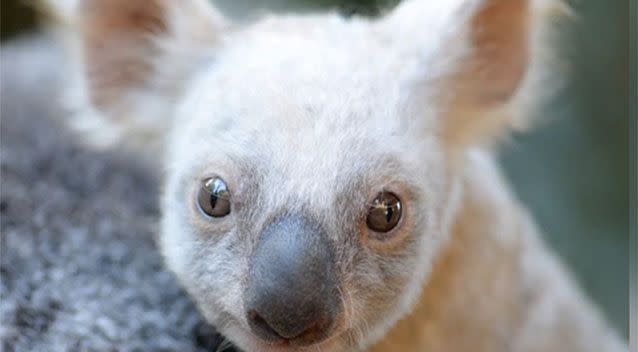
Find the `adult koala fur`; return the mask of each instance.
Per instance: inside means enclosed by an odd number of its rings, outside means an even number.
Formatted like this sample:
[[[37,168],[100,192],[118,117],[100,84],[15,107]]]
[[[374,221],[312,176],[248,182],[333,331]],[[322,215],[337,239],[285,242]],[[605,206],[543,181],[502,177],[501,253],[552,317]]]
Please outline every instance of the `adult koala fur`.
[[[164,171],[163,216],[159,243],[168,267],[174,272],[206,318],[237,346],[247,351],[607,351],[627,350],[544,244],[525,209],[514,198],[499,173],[488,146],[521,121],[547,84],[547,45],[543,45],[548,23],[562,5],[551,0],[409,0],[378,21],[355,18],[347,20],[336,15],[268,16],[242,28],[228,22],[205,0],[87,0],[50,3],[67,22],[76,54],[75,78],[69,102],[78,112],[70,121],[87,143],[104,147],[121,144],[157,161]]]

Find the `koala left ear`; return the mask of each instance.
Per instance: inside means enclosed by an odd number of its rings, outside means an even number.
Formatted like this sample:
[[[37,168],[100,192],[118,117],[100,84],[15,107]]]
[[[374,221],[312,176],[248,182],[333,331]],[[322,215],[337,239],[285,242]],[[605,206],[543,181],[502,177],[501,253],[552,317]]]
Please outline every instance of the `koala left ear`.
[[[469,103],[481,106],[499,105],[509,100],[522,81],[527,70],[530,53],[530,31],[531,13],[529,0],[485,0],[479,7],[471,18],[469,36],[469,49],[453,79],[460,96],[469,100]]]
[[[66,26],[69,42],[74,43],[76,68],[79,81],[77,91],[79,109],[84,109],[85,105],[97,114],[89,114],[84,111],[70,123],[88,137],[87,142],[100,146],[108,146],[126,142],[133,144],[143,144],[160,140],[171,120],[173,104],[194,73],[212,59],[211,55],[229,25],[207,0],[46,0],[45,6]]]
[[[459,59],[446,77],[442,80],[441,93],[449,94],[449,98],[442,97],[442,101],[446,104],[443,108],[445,115],[443,123],[443,135],[447,142],[456,145],[478,142],[499,133],[508,122],[510,117],[503,110],[520,87],[529,67],[530,58],[531,10],[530,0],[485,0],[480,3],[469,18],[465,41],[467,46],[465,52],[457,53]]]
[[[467,0],[436,2],[409,0],[398,7],[387,19],[389,27],[399,28],[400,37],[395,37],[397,41],[403,41],[404,46],[417,45],[419,73],[427,82],[420,82],[417,95],[426,94],[441,112],[441,121],[437,123],[444,141],[454,149],[484,142],[502,133],[512,121],[513,102],[530,77],[539,73],[535,67],[539,58],[538,34],[544,20],[551,17],[553,10],[560,10],[559,0]]]

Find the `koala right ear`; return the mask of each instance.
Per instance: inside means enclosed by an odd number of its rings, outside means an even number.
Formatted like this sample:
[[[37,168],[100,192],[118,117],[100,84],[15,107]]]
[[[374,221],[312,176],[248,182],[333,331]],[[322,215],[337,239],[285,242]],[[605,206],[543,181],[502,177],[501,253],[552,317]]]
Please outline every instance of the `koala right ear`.
[[[47,0],[46,5],[69,25],[78,53],[77,58],[83,97],[103,121],[95,126],[80,119],[84,132],[91,133],[90,128],[117,130],[117,133],[110,133],[106,141],[87,139],[94,144],[112,144],[124,138],[155,138],[169,122],[175,99],[194,72],[206,62],[210,60],[217,43],[227,27],[226,23],[207,0]]]
[[[528,104],[544,94],[541,90],[540,82],[551,84],[543,84],[542,89],[546,90],[556,82],[554,77],[550,77],[552,67],[547,49],[551,41],[551,29],[554,19],[568,13],[561,0],[450,0],[444,1],[406,0],[381,23],[381,31],[397,43],[397,49],[404,53],[401,59],[416,66],[411,78],[417,83],[414,87],[415,96],[427,95],[440,111],[437,123],[442,139],[452,151],[462,150],[468,146],[489,143],[499,137],[510,128],[520,124]]]

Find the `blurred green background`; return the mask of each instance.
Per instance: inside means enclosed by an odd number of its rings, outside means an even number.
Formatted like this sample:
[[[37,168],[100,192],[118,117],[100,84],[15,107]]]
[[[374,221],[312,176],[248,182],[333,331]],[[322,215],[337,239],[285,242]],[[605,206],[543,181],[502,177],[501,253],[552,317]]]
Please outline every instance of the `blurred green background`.
[[[627,337],[629,330],[629,210],[628,206],[629,76],[629,0],[581,0],[568,2],[576,14],[562,26],[560,56],[569,69],[566,87],[541,112],[549,117],[532,133],[515,136],[503,149],[501,157],[507,174],[522,201],[531,209],[547,240],[557,250],[589,294],[602,308],[607,317]],[[217,0],[219,7],[233,17],[248,17],[269,10],[294,10],[337,9],[345,14],[357,14],[372,16],[395,5],[397,0]],[[15,0],[1,0],[0,33],[3,41],[37,28],[37,17],[26,3]]]

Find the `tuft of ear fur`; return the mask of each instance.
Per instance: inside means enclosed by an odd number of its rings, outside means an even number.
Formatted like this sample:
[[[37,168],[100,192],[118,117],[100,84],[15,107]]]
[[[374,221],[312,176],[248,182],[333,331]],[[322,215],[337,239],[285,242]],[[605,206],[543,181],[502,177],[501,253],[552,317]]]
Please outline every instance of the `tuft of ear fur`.
[[[474,144],[483,144],[491,142],[502,136],[508,128],[524,128],[531,117],[533,106],[542,102],[559,84],[558,75],[553,77],[555,64],[549,56],[551,41],[551,20],[566,12],[566,7],[557,1],[545,0],[482,0],[469,18],[469,31],[466,38],[468,46],[467,51],[459,55],[457,68],[443,81],[443,87],[453,93],[444,109],[446,116],[442,131],[445,141],[453,148],[461,148]]]
[[[473,143],[482,142],[499,134],[510,118],[505,110],[507,104],[517,91],[527,72],[530,59],[531,21],[532,12],[530,0],[486,0],[476,4],[467,21],[467,31],[459,41],[464,41],[467,46],[458,56],[458,63],[442,82],[441,91],[444,95],[440,97],[446,102],[442,109],[445,115],[441,131],[444,139],[452,148],[463,147]]]
[[[206,0],[47,0],[46,7],[57,19],[66,25],[65,36],[73,46],[77,81],[69,101],[72,110],[81,110],[71,124],[83,133],[90,144],[104,146],[120,143],[137,144],[158,143],[170,123],[174,102],[195,71],[211,60],[218,43],[227,26],[223,19]]]
[[[560,0],[463,0],[442,2],[436,5],[421,1],[411,0],[402,4],[387,18],[388,27],[400,28],[398,41],[412,41],[401,45],[426,46],[426,53],[417,49],[417,54],[423,57],[419,64],[419,82],[416,96],[426,94],[441,112],[441,120],[438,124],[442,138],[452,151],[461,150],[471,145],[484,144],[494,140],[510,127],[523,127],[531,108],[547,91],[548,85],[556,85],[556,80],[548,81],[553,64],[548,54],[552,20],[568,12]],[[432,41],[430,33],[436,33],[441,36]],[[427,46],[418,41],[429,39]],[[427,11],[436,15],[425,15]]]

